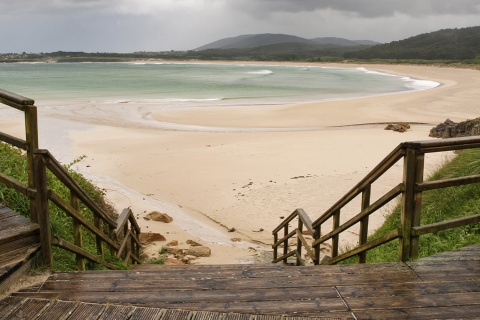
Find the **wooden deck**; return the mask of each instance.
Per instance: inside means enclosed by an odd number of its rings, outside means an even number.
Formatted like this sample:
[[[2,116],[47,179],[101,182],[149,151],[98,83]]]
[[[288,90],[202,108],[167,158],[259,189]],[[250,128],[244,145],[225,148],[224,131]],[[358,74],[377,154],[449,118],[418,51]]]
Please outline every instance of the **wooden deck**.
[[[8,208],[0,204],[0,291],[4,291],[13,282],[25,271],[29,268],[31,259],[39,250],[39,229],[38,225]]]
[[[263,315],[269,319],[279,319],[283,316],[352,319],[423,319],[480,318],[480,246],[476,245],[417,262],[405,263],[297,267],[272,265],[161,266],[150,266],[128,271],[96,271],[52,274],[42,286],[15,293],[10,298],[35,304],[36,299],[54,299],[55,303],[77,302],[154,308],[160,313],[166,310],[181,310],[195,320],[196,311],[212,312],[206,319],[224,319],[228,314],[240,318],[240,314],[249,319],[257,315]],[[124,318],[129,319],[146,319],[142,318]]]

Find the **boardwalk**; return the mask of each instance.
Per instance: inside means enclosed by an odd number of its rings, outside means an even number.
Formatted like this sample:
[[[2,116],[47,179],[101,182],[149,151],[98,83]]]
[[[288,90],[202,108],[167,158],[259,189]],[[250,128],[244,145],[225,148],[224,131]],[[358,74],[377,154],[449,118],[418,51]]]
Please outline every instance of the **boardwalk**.
[[[0,291],[4,290],[14,282],[30,267],[30,258],[36,254],[39,250],[39,226],[22,216],[8,208],[0,204]]]
[[[180,309],[191,318],[195,311],[215,312],[205,319],[223,318],[229,314],[248,314],[247,320],[254,315],[269,315],[271,319],[280,319],[282,315],[308,317],[354,319],[387,319],[464,318],[480,318],[480,246],[477,245],[417,262],[363,265],[318,266],[306,267],[288,267],[280,265],[240,265],[148,267],[127,271],[98,271],[67,273],[55,273],[39,287],[13,294],[15,298],[53,299],[64,301],[157,308],[161,310]]]

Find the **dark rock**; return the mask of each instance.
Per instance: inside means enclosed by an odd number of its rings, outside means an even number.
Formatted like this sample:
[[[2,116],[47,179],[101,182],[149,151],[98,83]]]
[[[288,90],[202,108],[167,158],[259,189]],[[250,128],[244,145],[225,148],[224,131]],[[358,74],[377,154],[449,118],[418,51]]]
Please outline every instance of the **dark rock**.
[[[390,124],[385,127],[385,130],[391,130],[393,131],[402,133],[408,131],[406,130],[410,129],[410,125],[407,123],[393,123],[395,124]]]
[[[141,233],[139,237],[142,244],[148,244],[157,241],[166,241],[165,237],[159,233]]]
[[[449,138],[469,136],[480,135],[480,117],[472,120],[468,120],[458,123],[453,122],[452,120],[448,119],[444,122],[431,129],[429,136],[439,138]]]

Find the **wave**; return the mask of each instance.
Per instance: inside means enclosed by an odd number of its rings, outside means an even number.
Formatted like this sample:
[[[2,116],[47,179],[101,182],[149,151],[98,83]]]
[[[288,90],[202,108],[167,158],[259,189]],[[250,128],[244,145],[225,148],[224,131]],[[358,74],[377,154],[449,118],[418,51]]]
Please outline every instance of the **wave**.
[[[156,104],[172,103],[195,102],[199,103],[203,102],[207,102],[220,101],[224,100],[224,98],[162,98],[158,99],[140,99],[136,100],[130,99],[118,99],[98,101],[89,101],[89,103],[102,104],[126,104],[131,103],[135,104],[139,103]]]
[[[422,90],[426,90],[435,88],[441,85],[440,84],[440,83],[434,81],[426,80],[412,79],[414,78],[405,77],[404,80],[407,81],[406,86],[407,87],[412,89],[421,91]]]
[[[273,71],[269,70],[257,70],[259,71],[254,71],[248,72],[248,74],[263,75],[268,75],[273,74]]]
[[[408,89],[419,90],[417,91],[432,89],[437,87],[440,86],[440,83],[434,81],[428,80],[415,79],[410,77],[401,76],[377,71],[369,70],[363,67],[358,67],[357,70],[364,72],[367,74],[374,74],[378,75],[394,77],[398,77],[405,81],[405,87],[410,88]]]

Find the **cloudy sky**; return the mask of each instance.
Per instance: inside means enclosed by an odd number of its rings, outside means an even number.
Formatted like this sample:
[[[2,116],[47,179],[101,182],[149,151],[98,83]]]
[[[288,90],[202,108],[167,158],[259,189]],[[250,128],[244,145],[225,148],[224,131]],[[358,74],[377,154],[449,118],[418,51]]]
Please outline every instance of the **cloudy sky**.
[[[284,33],[308,38],[334,36],[355,40],[372,40],[380,42],[388,42],[445,28],[457,28],[480,25],[480,0],[195,0],[0,0],[0,53],[19,52],[83,51],[88,52],[118,52],[184,50],[192,49],[219,39],[244,34],[267,33]]]

